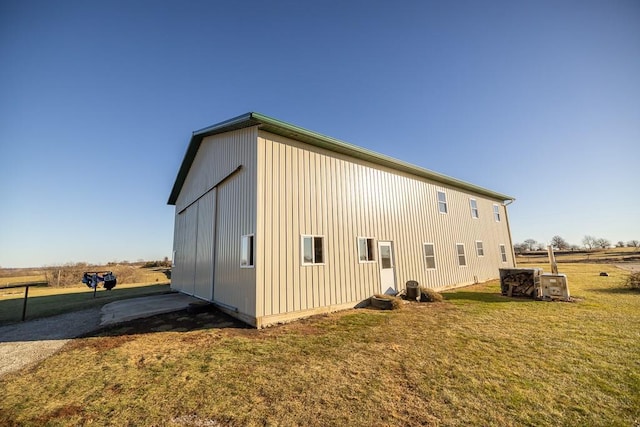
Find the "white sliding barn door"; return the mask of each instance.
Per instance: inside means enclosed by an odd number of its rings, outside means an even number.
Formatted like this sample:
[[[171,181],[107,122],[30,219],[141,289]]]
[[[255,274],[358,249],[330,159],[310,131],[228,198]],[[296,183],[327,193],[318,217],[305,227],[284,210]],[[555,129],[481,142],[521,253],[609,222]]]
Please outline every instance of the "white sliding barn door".
[[[195,243],[195,277],[194,296],[210,301],[213,297],[213,271],[214,267],[213,252],[213,243],[215,240],[215,213],[216,189],[214,189],[202,197],[198,202],[197,227],[197,235]]]
[[[193,295],[194,289],[194,277],[196,232],[197,212],[197,205],[193,205],[177,215],[176,222],[176,226],[175,253],[174,267],[172,271],[172,286],[173,288],[189,295]]]

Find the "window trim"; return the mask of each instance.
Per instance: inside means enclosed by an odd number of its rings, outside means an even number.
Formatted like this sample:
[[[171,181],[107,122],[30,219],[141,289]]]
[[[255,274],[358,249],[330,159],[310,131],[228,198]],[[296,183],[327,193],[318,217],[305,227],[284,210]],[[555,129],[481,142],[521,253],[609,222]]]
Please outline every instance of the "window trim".
[[[372,237],[358,236],[356,242],[357,246],[358,258],[358,263],[363,264],[374,263],[377,261],[375,255],[375,246],[376,240]],[[367,260],[361,260],[360,244],[360,240],[365,240],[367,249]],[[371,245],[368,243],[371,242]]]
[[[493,204],[493,210],[494,218],[495,222],[501,222],[500,209],[499,205],[497,204]]]
[[[508,258],[505,244],[499,244],[499,249],[502,263],[508,263]]]
[[[240,255],[240,268],[244,268],[246,269],[251,268],[255,268],[255,233],[247,234],[241,236]],[[250,238],[250,245],[249,250],[250,248],[249,258],[250,264],[244,265],[242,264],[243,258],[243,242],[245,238]]]
[[[477,240],[475,241],[476,251],[477,257],[483,257],[485,256],[484,251],[483,241],[479,240]],[[477,245],[480,244],[480,246]]]
[[[469,199],[470,203],[471,217],[474,219],[479,219],[479,210],[477,202],[477,199],[473,198],[471,198]],[[474,205],[475,203],[475,207],[474,209]],[[475,212],[475,216],[474,214]]]
[[[466,260],[466,251],[465,244],[463,243],[456,243],[456,254],[458,261],[458,266],[461,267],[467,267],[468,265],[467,261]],[[464,264],[460,264],[460,257],[461,255],[458,250],[461,245],[463,251],[462,254],[463,258],[464,256]]]
[[[448,214],[448,204],[446,192],[442,190],[437,190],[437,196],[438,210],[440,214]],[[441,193],[444,197],[444,201],[441,201],[439,196]],[[444,207],[444,213],[441,209],[441,203]]]
[[[301,253],[301,266],[312,266],[325,265],[326,261],[325,240],[325,235],[317,235],[303,234],[300,239],[301,247],[300,245],[301,250],[300,255]],[[312,246],[313,254],[312,252],[314,262],[305,262],[304,253],[304,244],[305,238],[312,238]],[[316,237],[321,239],[322,257],[322,263],[315,262],[315,241]]]
[[[423,259],[425,263],[426,270],[436,270],[437,268],[436,260],[435,245],[433,242],[423,242]],[[428,256],[425,253],[425,249],[426,245],[431,245],[433,253],[433,255],[428,257],[433,259],[433,267],[429,267],[426,260],[427,260]]]

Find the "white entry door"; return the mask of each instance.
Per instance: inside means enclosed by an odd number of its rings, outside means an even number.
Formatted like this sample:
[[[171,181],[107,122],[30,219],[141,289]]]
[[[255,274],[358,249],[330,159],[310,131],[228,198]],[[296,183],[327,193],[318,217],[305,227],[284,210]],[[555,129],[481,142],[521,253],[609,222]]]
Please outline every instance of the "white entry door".
[[[388,241],[378,241],[379,253],[379,260],[381,283],[381,292],[387,294],[395,294],[396,291],[394,260],[392,242]]]

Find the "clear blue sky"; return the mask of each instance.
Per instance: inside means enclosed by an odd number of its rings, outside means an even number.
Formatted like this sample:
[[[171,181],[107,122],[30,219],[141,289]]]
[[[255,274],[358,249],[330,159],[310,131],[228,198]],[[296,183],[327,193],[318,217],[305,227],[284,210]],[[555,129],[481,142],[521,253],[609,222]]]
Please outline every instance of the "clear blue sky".
[[[163,258],[172,252],[173,210],[166,202],[192,131],[252,110],[518,198],[509,211],[514,242],[532,238],[546,243],[557,234],[578,245],[586,233],[616,241],[640,238],[640,1],[556,1],[272,1],[215,2],[205,1],[60,1],[0,0],[0,266],[8,267]]]

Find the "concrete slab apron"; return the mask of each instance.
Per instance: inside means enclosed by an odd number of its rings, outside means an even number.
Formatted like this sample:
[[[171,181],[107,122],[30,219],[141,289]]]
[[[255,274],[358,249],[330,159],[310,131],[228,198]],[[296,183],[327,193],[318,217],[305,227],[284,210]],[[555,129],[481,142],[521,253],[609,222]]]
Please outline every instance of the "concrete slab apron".
[[[182,310],[188,308],[191,303],[201,302],[201,300],[183,294],[175,293],[171,294],[152,296],[114,302],[104,305],[101,312],[101,319],[100,326],[105,326],[145,317]]]

